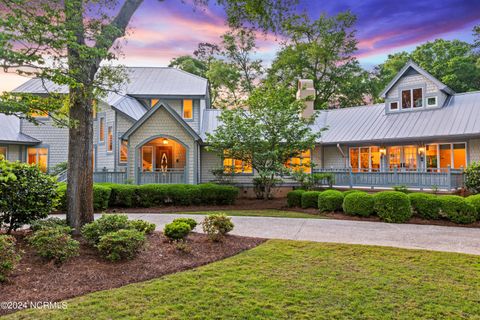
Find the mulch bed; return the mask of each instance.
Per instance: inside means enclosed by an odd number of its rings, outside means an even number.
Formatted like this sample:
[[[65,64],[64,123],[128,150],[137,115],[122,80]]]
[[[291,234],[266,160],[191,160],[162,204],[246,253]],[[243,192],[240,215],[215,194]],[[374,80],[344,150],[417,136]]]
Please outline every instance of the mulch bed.
[[[91,292],[119,287],[127,284],[144,281],[165,275],[193,268],[232,256],[246,250],[257,246],[265,241],[265,239],[228,235],[223,242],[216,243],[210,242],[204,234],[192,233],[188,236],[188,243],[192,252],[186,253],[177,250],[174,245],[168,242],[161,232],[155,232],[148,236],[148,241],[146,246],[134,260],[113,263],[102,259],[96,250],[87,245],[82,239],[76,239],[81,242],[80,255],[68,261],[59,267],[52,264],[35,255],[24,239],[27,232],[15,234],[19,249],[24,250],[21,261],[14,272],[9,277],[8,283],[0,284],[0,301],[14,301],[18,302],[43,301],[53,302],[63,300]],[[13,311],[0,309],[0,315]]]

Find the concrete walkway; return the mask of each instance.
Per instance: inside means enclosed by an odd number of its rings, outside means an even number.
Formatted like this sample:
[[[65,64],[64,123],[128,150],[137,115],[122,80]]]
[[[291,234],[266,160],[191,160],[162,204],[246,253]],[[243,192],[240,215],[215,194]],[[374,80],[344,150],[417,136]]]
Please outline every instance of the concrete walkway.
[[[275,239],[308,240],[308,241],[374,245],[406,248],[465,253],[480,255],[480,229],[476,228],[449,227],[406,224],[393,224],[377,222],[370,222],[326,219],[307,219],[260,217],[242,217],[237,216],[232,217],[235,227],[232,233],[237,235]],[[129,214],[130,219],[143,219],[155,223],[158,230],[162,230],[165,224],[178,217],[190,217],[195,219],[199,222],[203,221],[203,215],[157,214]],[[201,232],[201,227],[197,226],[196,231]]]

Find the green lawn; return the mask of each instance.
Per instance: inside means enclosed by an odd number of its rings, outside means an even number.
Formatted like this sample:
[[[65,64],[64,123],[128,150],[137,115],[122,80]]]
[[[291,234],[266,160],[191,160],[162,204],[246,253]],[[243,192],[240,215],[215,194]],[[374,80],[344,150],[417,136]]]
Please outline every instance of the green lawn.
[[[210,211],[188,212],[175,212],[181,214],[190,214],[197,215],[199,214],[206,215],[214,213],[224,213],[230,216],[249,216],[272,217],[295,218],[302,218],[321,219],[326,217],[324,216],[318,215],[299,212],[292,211],[288,211],[272,209],[266,209],[262,210],[230,210]]]
[[[167,276],[139,284],[135,284],[112,290],[94,293],[68,301],[68,310],[45,311],[31,310],[10,315],[10,318],[29,319],[133,319],[360,319],[480,319],[480,256],[367,246],[330,244],[292,241],[272,240],[256,248],[225,260],[192,270]]]

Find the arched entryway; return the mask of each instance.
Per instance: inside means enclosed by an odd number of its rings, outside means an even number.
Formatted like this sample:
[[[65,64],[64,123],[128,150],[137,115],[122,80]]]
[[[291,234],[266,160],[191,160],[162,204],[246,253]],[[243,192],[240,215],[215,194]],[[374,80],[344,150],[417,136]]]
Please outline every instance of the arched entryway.
[[[138,167],[140,184],[153,183],[186,183],[187,150],[186,146],[172,137],[163,136],[153,138],[140,146],[138,151],[140,163]]]

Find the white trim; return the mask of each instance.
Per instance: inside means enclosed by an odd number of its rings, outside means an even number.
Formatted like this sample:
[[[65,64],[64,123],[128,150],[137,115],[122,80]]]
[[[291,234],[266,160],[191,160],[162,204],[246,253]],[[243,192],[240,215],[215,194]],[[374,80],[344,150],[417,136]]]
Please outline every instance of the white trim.
[[[426,106],[427,108],[436,107],[438,106],[438,96],[429,96],[431,97],[426,97]],[[431,105],[429,103],[428,105],[428,100],[433,98],[434,100],[435,98],[435,103]]]
[[[404,109],[408,110],[419,109],[424,107],[424,92],[423,87],[415,87],[408,89],[409,88],[401,89],[400,90],[400,101],[401,109],[404,110]],[[420,89],[422,93],[421,97],[422,103],[422,105],[418,107],[415,107],[414,104],[415,103],[413,95],[413,91],[419,89]],[[411,106],[409,107],[404,108],[403,105],[403,92],[405,91],[410,91],[410,98]]]
[[[395,111],[399,111],[400,109],[400,102],[398,101],[392,101],[390,102],[389,103],[389,110],[395,112]],[[392,109],[392,104],[395,103],[397,104],[397,108],[396,109]]]

